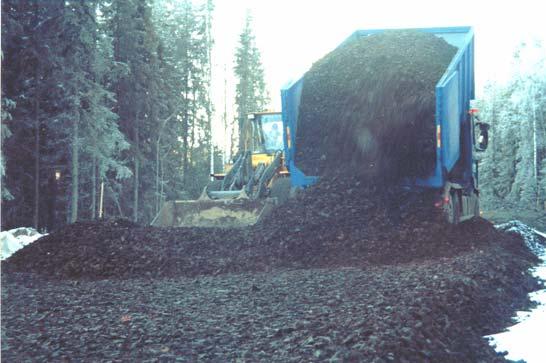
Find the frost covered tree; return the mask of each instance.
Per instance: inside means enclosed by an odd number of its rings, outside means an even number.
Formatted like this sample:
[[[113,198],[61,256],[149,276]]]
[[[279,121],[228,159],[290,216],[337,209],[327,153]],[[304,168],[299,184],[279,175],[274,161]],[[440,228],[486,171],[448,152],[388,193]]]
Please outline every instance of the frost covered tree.
[[[484,98],[480,101],[484,119],[491,123],[491,145],[483,160],[481,167],[484,199],[494,202],[506,202],[526,208],[544,209],[546,195],[544,166],[546,158],[546,58],[543,46],[540,42],[528,44],[520,44],[514,55],[514,71],[511,80],[505,85],[492,84],[487,87]]]
[[[1,105],[1,115],[0,144],[4,145],[3,144],[5,139],[11,136],[11,132],[7,126],[5,122],[11,119],[11,115],[9,110],[15,107],[15,103],[11,100],[6,98],[2,98]],[[5,168],[5,164],[4,153],[2,149],[0,152],[0,177],[1,193],[0,200],[12,200],[13,197],[6,186],[4,178],[6,173]]]
[[[23,2],[6,0],[2,2],[2,52],[4,56],[2,63],[2,83],[3,99],[10,99],[18,106],[10,111],[10,119],[5,121],[13,135],[2,145],[7,164],[6,183],[15,200],[3,204],[2,225],[19,224],[33,225],[38,228],[43,214],[43,195],[41,191],[47,184],[47,175],[50,171],[52,158],[48,151],[48,147],[56,137],[52,135],[51,125],[54,121],[54,114],[59,110],[54,93],[59,89],[59,83],[51,76],[54,69],[61,66],[61,59],[55,35],[62,21],[59,15],[64,3],[60,1],[52,1],[41,4],[37,2]]]
[[[208,180],[211,142],[210,121],[212,110],[209,93],[210,85],[210,50],[212,43],[209,29],[213,10],[212,1],[197,3],[187,0],[172,0],[157,3],[156,20],[162,47],[163,64],[165,73],[167,110],[164,116],[175,115],[161,126],[162,132],[157,139],[162,141],[157,144],[158,157],[157,168],[158,172],[157,195],[159,200],[180,198],[197,197]]]
[[[255,37],[252,30],[252,18],[249,11],[246,16],[244,27],[239,37],[239,42],[235,56],[235,66],[234,70],[237,81],[235,102],[237,110],[238,129],[241,130],[246,119],[249,113],[264,110],[268,102],[263,67],[261,61],[261,55],[259,50],[256,45]],[[239,150],[242,150],[242,140],[239,140]]]
[[[4,0],[2,4],[2,116],[2,147],[5,176],[2,191],[10,191],[14,200],[3,202],[2,225],[8,227],[34,224],[38,228],[52,227],[52,219],[57,225],[81,219],[96,219],[99,214],[98,202],[104,200],[104,215],[128,217],[148,223],[156,214],[164,198],[178,198],[198,192],[207,180],[210,149],[210,32],[212,1],[166,0],[79,0],[66,2],[62,0],[34,1]]]
[[[69,221],[75,221],[80,215],[79,208],[82,203],[81,181],[90,175],[92,161],[92,140],[113,140],[112,144],[123,147],[124,139],[117,129],[116,116],[110,111],[113,100],[107,92],[104,83],[105,69],[110,67],[104,61],[100,48],[101,38],[96,16],[100,1],[76,1],[68,3],[60,0],[45,2],[3,2],[2,30],[3,34],[3,50],[7,57],[3,63],[5,95],[16,103],[17,107],[12,111],[10,124],[13,135],[5,145],[8,163],[7,183],[12,186],[14,200],[5,206],[8,212],[3,215],[7,224],[20,225],[28,224],[28,216],[33,215],[32,224],[37,227],[50,227],[51,210],[57,208],[64,211],[59,213],[58,222],[65,218]],[[109,148],[97,144],[94,153],[101,156],[101,164],[123,171],[116,147]],[[56,208],[52,203],[52,194],[59,194]]]
[[[103,179],[107,171],[112,170],[118,178],[130,175],[130,171],[120,162],[119,152],[127,147],[125,139],[119,131],[117,124],[117,115],[110,110],[115,103],[114,95],[107,90],[105,77],[109,77],[110,70],[113,65],[111,60],[106,57],[104,53],[110,45],[101,35],[97,14],[98,1],[77,1],[64,4],[61,28],[65,39],[60,50],[64,57],[63,67],[55,71],[54,77],[62,81],[62,90],[58,93],[62,110],[57,116],[61,123],[57,127],[64,126],[70,158],[70,205],[69,222],[75,222],[81,213],[79,212],[83,197],[88,202],[89,209],[85,213],[87,218],[96,218],[97,181],[99,174]],[[90,182],[84,184],[84,180]]]
[[[111,23],[114,45],[114,61],[125,64],[128,71],[115,82],[112,91],[116,93],[117,103],[115,110],[119,117],[119,125],[130,144],[130,148],[125,155],[131,162],[132,178],[131,183],[124,183],[120,192],[121,211],[130,211],[133,221],[138,221],[142,215],[147,215],[146,206],[150,204],[146,199],[145,192],[152,189],[153,179],[149,177],[149,161],[152,157],[152,136],[157,128],[158,114],[160,110],[161,96],[159,90],[161,83],[161,79],[158,73],[159,63],[158,49],[159,45],[157,35],[152,20],[152,11],[151,2],[147,0],[121,0],[113,3],[113,14]]]

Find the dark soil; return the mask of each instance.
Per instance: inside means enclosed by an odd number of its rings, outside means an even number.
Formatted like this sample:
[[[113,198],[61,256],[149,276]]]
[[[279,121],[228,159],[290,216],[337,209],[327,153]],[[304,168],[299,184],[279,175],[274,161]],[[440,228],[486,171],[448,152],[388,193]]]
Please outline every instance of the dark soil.
[[[436,157],[434,116],[435,112],[435,86],[447,68],[457,49],[434,35],[416,31],[394,30],[348,41],[314,64],[305,76],[298,121],[296,164],[308,175],[329,175],[338,173],[338,169],[348,169],[351,175],[359,173],[369,177],[377,177],[394,182],[403,177],[425,176],[433,169]]]

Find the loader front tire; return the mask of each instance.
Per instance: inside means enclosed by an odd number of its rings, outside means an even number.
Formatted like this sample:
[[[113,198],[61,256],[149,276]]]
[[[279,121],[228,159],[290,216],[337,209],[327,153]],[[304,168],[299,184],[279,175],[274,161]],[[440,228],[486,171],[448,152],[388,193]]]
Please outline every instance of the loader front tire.
[[[289,177],[283,177],[275,180],[271,187],[270,193],[270,197],[277,198],[278,204],[283,204],[289,198],[291,185]]]

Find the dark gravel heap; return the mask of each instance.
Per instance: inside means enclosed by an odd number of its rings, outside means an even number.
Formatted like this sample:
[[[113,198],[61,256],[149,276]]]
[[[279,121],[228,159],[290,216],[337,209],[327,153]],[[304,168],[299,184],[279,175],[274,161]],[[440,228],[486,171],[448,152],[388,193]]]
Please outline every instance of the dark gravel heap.
[[[435,87],[457,50],[442,39],[431,34],[408,30],[395,30],[348,41],[315,63],[305,75],[298,120],[296,160],[298,166],[308,175],[328,175],[339,173],[338,169],[348,170],[351,175],[356,172],[368,177],[376,177],[393,182],[402,177],[422,176],[432,170],[436,159],[434,115],[435,111]]]
[[[445,222],[439,212],[430,207],[431,202],[423,195],[398,195],[399,199],[407,200],[410,206],[404,207],[403,202],[392,206],[384,205],[381,201],[392,197],[380,197],[382,192],[371,186],[363,186],[356,180],[343,179],[338,182],[342,191],[331,189],[329,183],[322,183],[295,198],[273,212],[269,222],[247,229],[137,227],[125,222],[79,222],[44,237],[14,254],[3,266],[4,271],[31,272],[57,278],[80,279],[192,276],[239,272],[267,271],[278,267],[306,268],[361,266],[404,263],[451,256],[459,253],[478,249],[506,238],[485,220],[477,220],[458,226],[452,226]]]
[[[508,324],[514,311],[525,306],[526,293],[536,287],[532,277],[524,273],[533,260],[518,239],[510,238],[477,250],[426,262],[359,268],[290,270],[275,270],[268,273],[238,274],[192,278],[77,281],[42,280],[36,275],[16,273],[3,274],[2,280],[2,360],[8,362],[33,361],[199,361],[290,362],[313,361],[348,362],[493,362],[505,360],[492,350],[481,336],[495,332]]]
[[[366,195],[378,193],[372,188],[344,188],[348,193],[332,193],[332,208],[319,208],[325,199],[313,198],[324,192],[329,184],[320,184],[274,212],[274,224],[236,230],[138,227],[124,222],[78,223],[46,236],[19,251],[3,264],[2,285],[3,359],[10,361],[110,360],[115,361],[247,361],[280,362],[295,361],[372,362],[398,361],[403,362],[504,362],[481,337],[506,327],[515,311],[528,307],[527,293],[538,286],[526,270],[537,261],[518,236],[499,232],[487,221],[477,219],[453,228],[435,219],[424,201],[407,216],[400,207],[400,219],[396,224],[383,217],[389,210],[380,204],[362,203]],[[346,208],[354,209],[353,219],[347,220]],[[419,213],[428,215],[427,223]]]

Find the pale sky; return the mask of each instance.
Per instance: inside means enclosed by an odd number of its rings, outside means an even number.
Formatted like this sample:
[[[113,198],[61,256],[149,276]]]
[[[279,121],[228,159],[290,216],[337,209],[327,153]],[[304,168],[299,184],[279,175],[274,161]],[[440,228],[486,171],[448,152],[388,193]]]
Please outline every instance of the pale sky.
[[[475,34],[475,77],[478,97],[487,80],[505,81],[508,77],[513,52],[516,45],[524,39],[540,38],[546,43],[545,5],[533,0],[501,1],[460,0],[454,1],[404,0],[381,0],[377,1],[349,0],[324,1],[298,0],[216,0],[214,13],[213,34],[216,45],[213,55],[213,98],[216,109],[215,118],[216,122],[215,139],[218,144],[222,144],[221,122],[224,106],[224,79],[227,79],[228,119],[233,119],[234,89],[233,69],[234,51],[243,26],[247,8],[252,14],[254,19],[253,26],[257,44],[260,50],[272,103],[271,109],[280,110],[280,87],[289,80],[298,78],[317,60],[333,49],[356,29],[459,26],[473,26]],[[224,73],[224,65],[227,69],[227,77]]]

